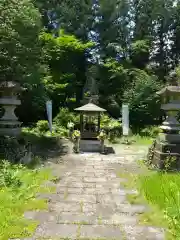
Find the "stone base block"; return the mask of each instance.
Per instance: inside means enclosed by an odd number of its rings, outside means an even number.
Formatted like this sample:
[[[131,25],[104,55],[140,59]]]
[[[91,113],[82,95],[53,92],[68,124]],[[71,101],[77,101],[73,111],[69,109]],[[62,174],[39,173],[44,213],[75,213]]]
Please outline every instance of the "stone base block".
[[[155,146],[154,144],[154,149],[152,149],[153,153],[152,154],[152,164],[160,169],[164,169],[167,165],[168,164],[170,165],[169,168],[176,169],[180,169],[180,143],[168,143],[156,141]]]
[[[157,138],[158,143],[159,142],[172,143],[178,144],[179,143],[180,145],[180,135],[178,134],[170,134],[163,133],[159,134],[159,136]]]
[[[0,128],[0,136],[10,136],[15,137],[20,135],[21,133],[21,128]]]
[[[101,148],[100,145],[100,141],[98,140],[81,140],[80,143],[80,151],[85,152],[100,152]]]

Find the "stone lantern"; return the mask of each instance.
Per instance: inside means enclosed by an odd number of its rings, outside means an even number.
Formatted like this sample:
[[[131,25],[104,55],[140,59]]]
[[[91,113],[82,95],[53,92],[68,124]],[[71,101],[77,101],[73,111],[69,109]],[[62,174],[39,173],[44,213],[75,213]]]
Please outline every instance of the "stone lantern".
[[[162,101],[161,109],[165,111],[166,115],[166,119],[165,120],[160,127],[161,131],[156,140],[154,143],[153,149],[153,153],[151,156],[151,163],[157,167],[161,169],[165,167],[165,162],[168,158],[172,159],[172,157],[175,159],[173,168],[174,167],[179,168],[180,166],[180,124],[177,119],[177,115],[180,110],[180,87],[176,84],[168,86],[167,86],[160,90],[160,91],[156,93],[161,97]]]
[[[22,103],[21,102],[17,97],[18,93],[22,90],[19,83],[11,81],[5,81],[0,83],[0,103],[2,110],[2,116],[0,119],[0,136],[16,136],[20,135],[21,131],[21,124],[16,116],[14,110],[15,112],[16,107],[20,105]]]

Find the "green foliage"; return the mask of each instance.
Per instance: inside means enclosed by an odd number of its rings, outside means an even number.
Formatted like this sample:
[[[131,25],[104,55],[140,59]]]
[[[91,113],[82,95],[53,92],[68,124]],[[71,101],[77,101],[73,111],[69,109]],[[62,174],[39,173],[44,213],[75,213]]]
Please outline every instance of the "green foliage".
[[[89,0],[62,1],[24,0],[19,1],[1,0],[0,5],[2,12],[0,19],[0,80],[16,80],[27,86],[28,91],[22,95],[22,105],[17,111],[21,121],[27,124],[43,119],[45,112],[45,101],[50,98],[53,102],[53,117],[57,116],[59,108],[66,107],[71,111],[80,104],[83,96],[83,89],[87,76],[87,69],[95,67],[96,71],[95,77],[91,71],[90,76],[96,78],[99,88],[99,103],[105,107],[110,115],[115,118],[119,118],[122,103],[126,100],[130,105],[130,117],[133,127],[141,128],[147,125],[154,125],[159,124],[159,103],[154,92],[162,86],[161,82],[166,83],[169,71],[179,66],[180,50],[180,3],[172,0],[150,0],[138,1],[116,0],[112,1],[106,0],[93,2]],[[89,38],[93,42],[88,42]]]
[[[74,128],[74,123],[72,122],[68,122],[67,127],[70,131],[71,130]]]
[[[109,117],[108,115],[104,114],[102,114],[101,119],[100,125],[101,129],[105,130],[107,134],[108,139],[109,141],[114,143],[115,141],[116,143],[116,139],[120,137],[122,133],[122,127],[121,123],[117,120]]]
[[[170,156],[166,157],[165,161],[164,159],[164,164],[163,168],[165,168],[162,170],[166,171],[173,170],[174,168],[174,170],[178,168],[177,164],[178,160],[178,158],[174,156],[168,155]]]
[[[35,127],[34,128],[32,127],[28,128],[28,127],[22,129],[22,132],[26,134],[30,134],[35,135],[39,137],[46,137],[44,138],[53,137],[68,137],[68,131],[67,126],[65,127],[61,125],[54,123],[53,122],[52,130],[52,134],[49,129],[49,125],[48,121],[44,120],[41,120],[37,122]]]
[[[49,73],[44,79],[44,84],[49,96],[53,102],[53,106],[56,114],[59,106],[67,106],[67,102],[70,107],[74,107],[74,98],[76,99],[76,103],[80,101],[82,89],[84,85],[85,81],[85,73],[82,68],[86,61],[85,57],[85,52],[90,49],[94,44],[90,42],[84,43],[79,40],[74,36],[65,34],[61,29],[58,37],[54,37],[52,34],[44,33],[40,36],[40,40],[42,44],[43,48],[43,58],[45,62],[49,67]]]
[[[32,81],[37,80],[34,73],[38,71],[39,60],[41,53],[41,49],[39,48],[38,37],[41,30],[41,23],[40,14],[38,10],[33,5],[31,1],[27,0],[13,0],[15,1],[7,0],[1,0],[0,3],[1,14],[0,17],[0,63],[1,61],[0,70],[0,81],[11,80],[18,81],[23,84],[25,80]]]
[[[40,133],[44,133],[48,131],[49,130],[49,126],[48,121],[44,120],[41,120],[37,122],[36,127],[37,131],[42,132]]]
[[[148,75],[146,72],[138,69],[134,69],[130,72],[132,79],[132,83],[129,87],[124,93],[124,102],[129,104],[130,112],[131,125],[142,127],[146,125],[156,124],[159,123],[160,119],[160,100],[156,94],[156,93],[160,88],[161,87],[157,80],[155,76]]]
[[[78,124],[79,122],[79,116],[76,114],[72,112],[70,112],[68,108],[61,108],[60,107],[59,112],[56,117],[55,116],[54,122],[57,126],[61,126],[66,128],[68,127],[68,123],[71,122],[75,124]]]
[[[57,125],[59,126],[55,125],[54,125],[53,130],[53,136],[68,137],[68,133],[69,133],[68,129],[62,126]],[[45,135],[48,136],[48,134]]]
[[[128,83],[129,79],[127,72],[128,73],[127,69],[124,67],[122,63],[118,61],[111,58],[110,59],[106,59],[106,61],[100,66],[99,75],[100,80],[99,85],[100,101],[102,105],[113,117],[119,117],[120,115],[120,107],[122,102],[123,92],[127,83]]]
[[[117,137],[121,135],[122,133],[122,127],[121,123],[117,120],[112,118],[105,114],[102,114],[101,119],[100,125],[101,129],[103,129],[108,133],[111,135],[115,135],[115,137]]]
[[[98,136],[97,138],[101,141],[104,141],[107,137],[107,133],[106,135],[105,131],[102,130]]]
[[[79,130],[74,130],[72,134],[72,139],[75,141],[81,137],[81,134]]]
[[[143,194],[144,194],[149,203],[150,203],[156,206],[163,212],[168,223],[169,232],[171,233],[171,238],[169,239],[179,239],[180,235],[180,229],[179,224],[180,218],[180,214],[179,210],[180,206],[179,196],[180,180],[180,174],[178,173],[174,174],[164,173],[153,173],[155,174],[150,174],[150,176],[143,176],[140,178],[141,190]]]
[[[21,165],[13,165],[6,161],[1,162],[0,179],[0,203],[0,223],[1,221],[0,230],[0,238],[3,239],[24,238],[32,236],[39,222],[35,222],[25,219],[23,216],[25,211],[45,209],[47,208],[47,204],[45,200],[37,199],[36,198],[37,193],[42,192],[51,192],[50,188],[46,187],[42,187],[43,182],[52,179],[51,173],[49,169],[41,169],[31,170]]]
[[[137,134],[138,135],[128,136],[123,136],[120,138],[120,142],[121,144],[132,145],[130,144],[139,145],[151,145],[153,140],[151,137],[143,136],[141,136]]]
[[[18,166],[12,165],[8,162],[7,161],[3,161],[1,162],[0,173],[0,188],[5,187],[19,187],[23,184],[22,183],[18,177],[19,170],[22,168],[23,170],[23,167],[22,166]]]
[[[143,128],[140,132],[139,134],[142,136],[155,138],[160,132],[161,134],[161,129],[157,126],[148,126],[150,127]]]
[[[12,162],[18,162],[24,155],[26,151],[26,145],[27,143],[24,138],[19,138],[7,136],[3,136],[5,137],[0,137],[0,159],[4,159],[4,158]]]
[[[135,67],[144,68],[148,62],[149,60],[149,52],[150,48],[147,40],[137,40],[136,42],[132,43],[131,48],[131,58],[132,62]]]

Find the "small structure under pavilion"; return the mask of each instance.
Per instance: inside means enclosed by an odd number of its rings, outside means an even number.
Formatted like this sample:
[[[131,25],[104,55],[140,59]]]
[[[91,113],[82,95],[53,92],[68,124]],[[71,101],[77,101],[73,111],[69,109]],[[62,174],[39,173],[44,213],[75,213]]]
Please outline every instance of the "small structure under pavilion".
[[[80,107],[75,109],[76,112],[77,110],[80,114],[80,130],[81,134],[80,149],[83,151],[88,151],[93,152],[100,151],[100,142],[97,138],[99,134],[101,129],[100,128],[101,113],[106,112],[106,110],[98,106],[91,102]]]

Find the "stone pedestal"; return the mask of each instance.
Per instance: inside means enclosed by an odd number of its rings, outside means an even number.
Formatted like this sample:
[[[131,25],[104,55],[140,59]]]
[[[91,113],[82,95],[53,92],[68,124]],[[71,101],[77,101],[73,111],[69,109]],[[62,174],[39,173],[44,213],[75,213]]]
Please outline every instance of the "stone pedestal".
[[[175,158],[176,160],[172,165],[171,163],[171,168],[180,169],[180,141],[178,142],[171,143],[169,142],[163,142],[157,139],[154,146],[154,151],[152,160],[152,164],[159,168],[159,169],[163,169],[165,168],[165,164],[168,163],[170,157],[171,158]]]
[[[85,152],[99,152],[100,154],[101,150],[101,145],[99,140],[80,140],[80,151]]]
[[[165,88],[164,88],[159,92],[158,93],[162,98],[163,96],[163,103],[161,108],[165,111],[167,116],[165,121],[164,121],[160,127],[162,133],[160,133],[156,140],[151,148],[150,148],[148,157],[149,159],[149,163],[161,169],[167,168],[167,164],[169,169],[180,169],[180,124],[177,120],[176,117],[177,113],[180,109],[180,87],[178,86],[169,86]]]

